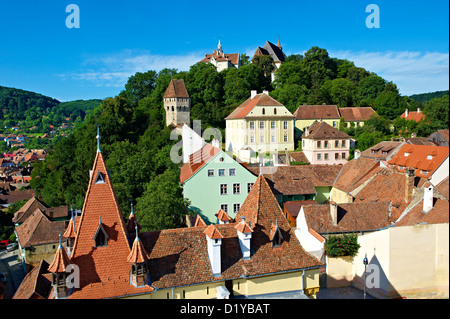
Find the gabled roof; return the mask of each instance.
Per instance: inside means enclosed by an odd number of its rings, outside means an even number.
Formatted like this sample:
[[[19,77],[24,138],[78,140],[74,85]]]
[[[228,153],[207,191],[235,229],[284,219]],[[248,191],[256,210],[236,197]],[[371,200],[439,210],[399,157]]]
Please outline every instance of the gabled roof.
[[[310,134],[306,135],[304,134],[302,138],[305,139],[349,139],[350,137],[349,135],[331,126],[327,123],[322,121],[316,121],[309,127],[308,132]],[[306,128],[305,131],[306,133]]]
[[[65,221],[50,221],[44,213],[38,208],[22,223],[22,224],[16,227],[16,231],[19,242],[22,248],[28,247],[34,245],[53,243],[58,242],[59,237],[59,233],[65,229]]]
[[[212,224],[205,229],[204,234],[211,239],[222,239],[223,237],[223,236],[217,228]]]
[[[231,222],[232,220],[230,216],[222,209],[220,209],[216,215],[219,221],[226,222]]]
[[[352,191],[378,172],[381,169],[379,160],[362,157],[357,158],[359,159],[354,159],[344,164],[341,171],[333,185],[333,187],[348,193]]]
[[[320,234],[342,232],[351,232],[375,230],[391,225],[389,218],[389,212],[390,202],[386,201],[381,202],[353,203],[337,204],[337,224],[335,227],[333,224],[330,213],[330,204],[316,205],[307,205],[303,206],[303,209],[308,227],[313,229]]]
[[[397,141],[383,141],[363,151],[360,156],[370,158],[382,160],[386,160],[387,158],[388,157],[398,150],[399,146],[401,146],[403,142]]]
[[[354,121],[365,121],[369,119],[372,115],[377,113],[371,108],[373,107],[342,107],[338,109],[342,118],[343,117],[345,122]]]
[[[130,254],[128,256],[127,261],[131,263],[142,263],[146,262],[149,258],[149,256],[142,243],[139,237],[137,236],[134,241],[133,244]]]
[[[287,56],[283,53],[281,48],[274,44],[268,41],[266,41],[266,42],[262,48],[261,47],[257,47],[253,58],[258,55],[271,55],[275,63],[280,62],[284,62],[286,57]]]
[[[434,172],[444,161],[449,155],[449,147],[440,146],[418,145],[405,144],[397,153],[388,163],[392,165],[404,167],[410,167],[415,169],[415,175],[419,177],[429,178]],[[424,175],[425,170],[428,173]],[[399,171],[403,171],[401,168]]]
[[[14,213],[14,216],[12,220],[15,223],[23,223],[37,208],[41,209],[42,212],[44,210],[48,207],[40,201],[35,197],[34,196],[28,200],[19,210]]]
[[[20,285],[14,295],[13,299],[44,299],[48,297],[49,292],[51,289],[51,281],[44,275],[48,274],[48,270],[49,264],[44,260],[42,260],[26,274]]]
[[[338,110],[337,105],[300,105],[294,113],[293,115],[299,120],[314,119],[339,119],[340,115]]]
[[[208,143],[206,143],[200,150],[191,154],[189,158],[189,162],[184,164],[181,168],[180,173],[180,181],[182,185],[183,183],[191,177],[197,172],[206,164],[210,161],[218,154],[223,151],[216,147],[215,147]]]
[[[406,116],[407,111],[406,111],[399,117],[402,118],[403,118],[407,120],[413,120],[417,122],[419,122],[425,119],[425,115],[418,108],[418,111],[408,111],[408,115]]]
[[[204,59],[203,59],[199,62],[206,62],[204,63],[210,62],[213,57],[215,60],[220,62],[223,61],[225,62],[228,61],[234,65],[238,65],[239,63],[239,53],[233,53],[229,54],[223,53],[225,54],[220,54],[217,52],[215,52],[211,54],[206,54]]]
[[[258,106],[283,106],[282,104],[274,99],[270,95],[263,93],[259,93],[261,94],[257,94],[252,98],[250,97],[244,102],[235,109],[230,115],[225,118],[225,120],[234,119],[240,119],[245,118],[250,115],[251,111]],[[286,109],[285,113],[283,114],[280,113],[276,115],[270,115],[270,117],[293,117],[293,115]]]
[[[183,79],[171,79],[171,80],[167,88],[163,97],[164,98],[189,98],[189,94],[188,93]]]

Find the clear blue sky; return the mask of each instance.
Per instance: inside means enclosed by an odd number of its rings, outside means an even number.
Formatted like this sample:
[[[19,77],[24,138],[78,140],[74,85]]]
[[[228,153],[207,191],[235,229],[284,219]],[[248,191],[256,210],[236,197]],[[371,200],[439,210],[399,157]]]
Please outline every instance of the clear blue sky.
[[[173,1],[133,0],[124,1],[82,0],[14,0],[0,0],[0,85],[34,91],[65,101],[77,99],[102,98],[118,94],[129,76],[136,72],[169,67],[185,70],[216,48],[219,37],[226,53],[247,53],[251,58],[257,46],[263,46],[266,40],[276,43],[279,35],[285,54],[302,53],[314,46],[325,48],[332,57],[345,58],[397,84],[401,93],[406,95],[448,89],[449,63],[449,1],[337,0],[256,1],[248,0],[218,2],[212,1]],[[66,28],[66,5],[77,4],[80,10],[80,29]],[[368,4],[377,4],[380,10],[380,28],[367,28],[365,22],[368,15],[365,11]]]

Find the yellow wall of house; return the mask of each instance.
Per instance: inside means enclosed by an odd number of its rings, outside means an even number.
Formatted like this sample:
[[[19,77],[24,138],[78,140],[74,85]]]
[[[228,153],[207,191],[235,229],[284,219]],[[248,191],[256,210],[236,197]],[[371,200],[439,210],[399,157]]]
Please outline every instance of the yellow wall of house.
[[[51,264],[54,258],[57,248],[59,244],[57,243],[51,243],[49,244],[36,245],[31,249],[27,249],[21,250],[22,254],[24,251],[25,255],[26,264],[32,267],[36,266],[40,261],[44,260],[50,264]]]
[[[338,204],[345,203],[352,203],[353,201],[353,199],[351,195],[349,195],[345,192],[337,188],[333,187],[332,188],[330,194],[330,201],[334,201],[335,202]]]
[[[311,269],[305,271],[305,277],[302,278],[303,271],[292,272],[251,278],[241,278],[232,280],[233,288],[233,293],[235,296],[240,295],[255,295],[300,290],[302,289],[311,291],[315,294],[319,286],[319,269]],[[221,286],[225,286],[225,281],[220,281],[211,283],[182,287],[178,287],[174,289],[162,289],[149,294],[132,296],[123,299],[185,299],[212,299],[217,297],[217,292],[216,287]]]
[[[295,127],[302,131],[303,132],[305,128],[306,127],[310,126],[316,121],[320,121],[320,119],[312,119],[300,120],[296,119],[295,122]],[[328,124],[333,127],[338,128],[340,119],[339,118],[337,119],[323,119],[322,121]]]

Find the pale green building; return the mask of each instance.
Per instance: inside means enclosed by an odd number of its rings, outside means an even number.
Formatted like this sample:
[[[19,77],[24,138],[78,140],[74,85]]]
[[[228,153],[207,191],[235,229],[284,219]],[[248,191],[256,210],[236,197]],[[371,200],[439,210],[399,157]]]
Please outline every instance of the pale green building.
[[[180,177],[180,181],[183,186],[183,196],[191,202],[190,209],[199,214],[207,224],[217,224],[217,217],[214,215],[221,209],[225,210],[231,218],[235,218],[236,215],[247,196],[257,177],[243,166],[222,150],[207,143],[202,149],[191,155],[188,163],[185,163],[181,169]]]

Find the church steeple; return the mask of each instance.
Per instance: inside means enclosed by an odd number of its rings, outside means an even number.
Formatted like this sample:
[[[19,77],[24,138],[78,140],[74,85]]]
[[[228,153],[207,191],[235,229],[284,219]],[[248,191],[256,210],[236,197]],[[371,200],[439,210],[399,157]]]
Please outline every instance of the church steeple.
[[[220,55],[224,54],[223,53],[221,42],[219,37],[218,47],[217,50],[217,54]]]
[[[99,124],[95,125],[97,126],[97,137],[96,135],[97,141],[97,153],[101,153],[100,142]]]
[[[282,49],[279,36],[278,37],[278,41],[277,45],[280,50],[282,50]]]

